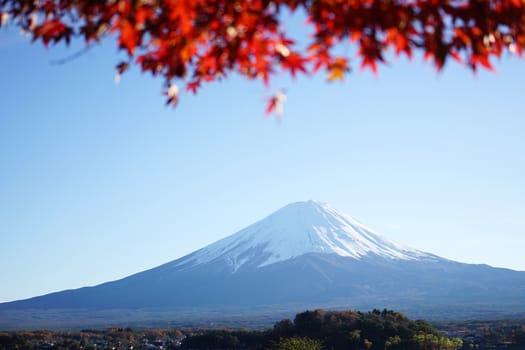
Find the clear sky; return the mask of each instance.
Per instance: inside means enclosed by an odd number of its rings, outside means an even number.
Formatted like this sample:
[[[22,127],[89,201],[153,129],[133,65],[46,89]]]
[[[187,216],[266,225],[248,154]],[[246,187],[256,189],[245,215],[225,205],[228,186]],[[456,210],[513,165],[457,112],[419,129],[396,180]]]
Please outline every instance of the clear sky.
[[[132,69],[117,86],[113,81],[118,55],[112,42],[97,48],[64,65],[51,64],[82,47],[45,49],[39,44],[32,45],[13,28],[0,32],[0,302],[113,280],[173,260],[239,230],[291,202],[312,199],[323,201],[353,216],[385,236],[415,248],[460,261],[525,270],[525,91],[523,84],[525,61],[504,56],[495,73],[482,72],[475,77],[469,70],[450,63],[441,75],[422,61],[394,60],[377,75],[355,71],[342,83],[327,84],[323,75],[295,80],[276,78],[273,88],[285,87],[288,99],[281,121],[264,117],[265,99],[271,93],[260,84],[235,77],[205,87],[196,97],[184,95],[177,109],[165,108],[161,82]]]

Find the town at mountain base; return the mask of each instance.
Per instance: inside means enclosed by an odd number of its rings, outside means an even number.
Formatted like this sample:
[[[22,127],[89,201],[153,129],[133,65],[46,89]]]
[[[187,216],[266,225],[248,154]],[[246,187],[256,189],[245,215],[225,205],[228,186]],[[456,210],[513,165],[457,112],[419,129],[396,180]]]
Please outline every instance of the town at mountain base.
[[[428,310],[435,314],[447,315],[451,309],[458,316],[474,315],[478,313],[489,312],[495,315],[525,313],[525,272],[457,262],[399,244],[380,235],[353,218],[323,203],[309,201],[290,204],[267,217],[236,233],[186,256],[152,269],[115,281],[96,286],[64,291],[13,302],[0,304],[0,319],[14,315],[22,319],[31,312],[49,315],[54,313],[57,319],[66,314],[71,318],[78,310],[115,314],[112,310],[142,310],[155,319],[155,310],[166,312],[179,310],[184,313],[214,311],[225,317],[229,314],[248,314],[252,311],[263,310],[265,314],[272,310],[298,311],[314,307],[363,309],[386,308],[399,310],[411,315],[418,310]]]

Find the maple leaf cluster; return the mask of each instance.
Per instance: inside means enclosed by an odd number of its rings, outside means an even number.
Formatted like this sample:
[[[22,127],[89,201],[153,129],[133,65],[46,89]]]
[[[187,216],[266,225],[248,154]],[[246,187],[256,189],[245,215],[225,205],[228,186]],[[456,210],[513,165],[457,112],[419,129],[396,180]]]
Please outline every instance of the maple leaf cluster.
[[[412,56],[414,51],[420,51],[439,71],[450,57],[475,71],[480,67],[492,69],[491,58],[498,57],[505,51],[521,56],[525,47],[525,0],[238,0],[0,0],[0,27],[12,23],[31,35],[34,41],[40,41],[47,45],[62,42],[69,43],[72,38],[82,38],[88,45],[111,35],[117,36],[119,48],[127,53],[128,59],[116,65],[118,77],[134,63],[144,71],[164,78],[169,103],[174,104],[178,101],[178,82],[184,84],[187,91],[195,93],[205,83],[224,78],[233,72],[269,84],[270,77],[278,72],[289,72],[294,78],[298,73],[309,74],[324,70],[329,80],[342,80],[350,68],[350,57],[337,56],[335,47],[345,41],[356,45],[359,67],[376,72],[379,64],[385,62],[385,53],[391,51],[398,55]],[[308,18],[307,22],[312,31],[310,41],[304,49],[299,50],[282,23],[284,11],[303,11]],[[272,112],[282,99],[281,92],[270,99],[267,111]]]

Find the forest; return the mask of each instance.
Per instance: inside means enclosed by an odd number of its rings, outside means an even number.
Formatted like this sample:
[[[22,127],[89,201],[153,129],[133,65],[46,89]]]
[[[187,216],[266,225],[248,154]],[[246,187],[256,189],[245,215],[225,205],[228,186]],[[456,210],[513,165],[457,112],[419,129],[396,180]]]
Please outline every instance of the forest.
[[[182,343],[182,348],[189,349],[318,349],[383,350],[456,350],[462,346],[462,341],[457,338],[449,339],[428,323],[420,320],[412,321],[401,313],[389,310],[375,310],[365,313],[357,311],[325,311],[320,309],[313,311],[307,311],[297,314],[294,320],[285,319],[275,324],[272,329],[264,331],[228,331],[224,330],[208,332],[198,335],[189,336]]]
[[[352,350],[462,350],[480,349],[501,350],[525,350],[525,320],[515,320],[436,322],[432,324],[422,320],[412,320],[401,313],[390,310],[364,312],[347,310],[343,311],[327,311],[319,309],[298,313],[293,320],[284,319],[265,329],[213,328],[147,329],[111,328],[103,330],[89,329],[78,331],[24,331],[0,332],[0,350],[9,349],[193,349],[233,349],[318,350],[322,349],[331,350],[345,349]]]

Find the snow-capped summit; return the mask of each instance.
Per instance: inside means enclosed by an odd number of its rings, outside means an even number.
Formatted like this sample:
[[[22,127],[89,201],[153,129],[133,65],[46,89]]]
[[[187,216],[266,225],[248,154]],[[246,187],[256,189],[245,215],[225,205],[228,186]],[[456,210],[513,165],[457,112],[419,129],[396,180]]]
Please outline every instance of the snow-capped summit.
[[[367,256],[375,256],[390,259],[412,260],[417,259],[433,259],[435,256],[401,245],[382,236],[350,216],[337,210],[328,204],[311,200],[309,201],[292,203],[280,209],[263,219],[234,234],[205,247],[190,255],[175,262],[173,266],[193,266],[214,261],[226,262],[230,267],[232,272],[236,272],[242,266],[262,267],[310,253],[336,254],[340,256],[358,259]]]

